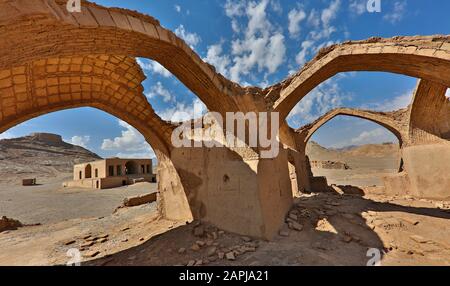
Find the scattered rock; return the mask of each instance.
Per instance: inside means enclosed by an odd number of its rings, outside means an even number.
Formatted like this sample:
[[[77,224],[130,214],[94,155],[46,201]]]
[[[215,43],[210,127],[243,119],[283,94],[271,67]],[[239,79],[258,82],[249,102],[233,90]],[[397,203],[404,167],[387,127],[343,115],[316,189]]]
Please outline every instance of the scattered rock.
[[[279,235],[283,237],[288,237],[290,234],[289,230],[283,230],[285,229],[279,231]]]
[[[83,256],[88,257],[95,257],[99,254],[101,253],[97,250],[92,250],[94,251],[90,251],[83,254]]]
[[[406,217],[401,219],[412,225],[414,225],[414,226],[419,224],[420,223],[419,221],[412,218]]]
[[[224,252],[218,252],[218,257],[219,259],[223,259],[225,255]]]
[[[178,248],[178,253],[181,254],[187,253],[186,252],[186,248],[180,248],[179,250]]]
[[[290,222],[288,225],[290,229],[297,231],[302,231],[303,229],[303,225],[299,223],[295,222]]]
[[[349,235],[345,234],[347,235],[344,235],[343,240],[344,242],[349,243],[354,239]]]
[[[203,264],[203,260],[197,260],[194,265],[195,266],[201,266]]]
[[[191,250],[195,251],[199,251],[200,250],[200,246],[197,244],[195,244],[191,246]]]
[[[252,240],[250,237],[244,236],[240,238],[245,242],[251,242]]]
[[[296,214],[290,213],[289,216],[289,218],[295,221],[297,221],[298,220],[298,216]]]
[[[69,240],[65,242],[64,241],[64,245],[66,245],[66,246],[74,244],[76,241],[74,240]]]
[[[108,239],[107,238],[103,238],[96,241],[99,243],[104,243],[108,241]]]
[[[196,244],[200,247],[206,246],[204,245],[207,243],[203,242],[205,241],[199,240],[195,242],[197,243]]]
[[[94,241],[91,241],[83,243],[80,247],[83,248],[87,248],[95,244],[95,243]]]
[[[6,231],[9,230],[15,230],[18,228],[23,226],[21,222],[20,221],[8,218],[5,216],[3,216],[0,220],[0,232]]]
[[[226,255],[226,259],[232,261],[234,261],[236,259],[235,256],[234,252],[228,252]]]
[[[195,227],[193,231],[194,236],[199,237],[205,236],[204,235],[205,231],[203,226],[202,225],[198,225],[200,226]]]
[[[194,266],[196,262],[195,260],[190,260],[187,264],[187,266]]]
[[[416,242],[419,243],[424,244],[422,243],[426,243],[430,240],[424,238],[424,237],[417,235],[413,235],[409,237],[411,238],[409,239],[411,239]]]
[[[208,248],[207,252],[207,256],[212,256],[216,254],[217,248],[215,247],[212,247]]]

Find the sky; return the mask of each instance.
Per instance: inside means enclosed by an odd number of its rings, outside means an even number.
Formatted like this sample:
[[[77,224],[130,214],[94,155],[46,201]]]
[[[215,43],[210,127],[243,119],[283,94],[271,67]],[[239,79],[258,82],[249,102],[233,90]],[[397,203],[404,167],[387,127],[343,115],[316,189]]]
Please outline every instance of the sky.
[[[267,86],[280,81],[297,71],[323,47],[348,40],[359,40],[371,37],[390,37],[400,35],[419,35],[450,34],[450,0],[379,0],[381,11],[369,13],[366,0],[305,0],[301,1],[273,0],[95,0],[100,5],[127,8],[151,15],[159,20],[163,26],[173,31],[182,38],[207,62],[215,66],[217,71],[242,85]],[[332,108],[349,107],[388,111],[406,107],[410,102],[417,80],[403,75],[377,72],[353,72],[338,74],[313,90],[293,109],[288,118],[290,127],[297,128],[312,121]],[[61,134],[66,142],[86,147],[104,157],[153,157],[154,153],[139,133],[129,125],[106,113],[92,108],[80,108],[48,114],[25,122],[1,134],[0,138],[8,138],[26,135],[33,132],[49,132]],[[145,95],[155,110],[163,119],[178,120],[176,112],[191,112],[194,106],[202,106],[202,102],[169,72],[156,62],[140,58],[139,62],[147,77],[144,83]],[[311,139],[326,147],[340,147],[373,143],[396,142],[396,138],[388,131],[379,125],[360,119],[338,116],[319,129]]]

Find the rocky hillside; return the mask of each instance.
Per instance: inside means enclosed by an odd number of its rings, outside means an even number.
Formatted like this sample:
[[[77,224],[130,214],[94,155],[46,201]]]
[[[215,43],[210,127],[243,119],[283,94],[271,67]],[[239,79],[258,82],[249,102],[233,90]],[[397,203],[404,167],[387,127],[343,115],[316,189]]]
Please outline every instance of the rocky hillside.
[[[389,143],[381,144],[371,144],[359,146],[351,146],[346,148],[336,149],[329,149],[322,146],[315,142],[311,141],[307,144],[306,153],[309,157],[310,161],[325,162],[332,162],[343,163],[351,168],[394,169],[398,168],[399,160],[399,148],[398,144]]]
[[[28,136],[17,138],[0,140],[0,182],[8,181],[11,179],[33,177],[50,177],[55,176],[61,173],[72,173],[73,165],[76,164],[101,159],[98,155],[84,148],[64,142],[59,135],[43,133],[36,133]]]

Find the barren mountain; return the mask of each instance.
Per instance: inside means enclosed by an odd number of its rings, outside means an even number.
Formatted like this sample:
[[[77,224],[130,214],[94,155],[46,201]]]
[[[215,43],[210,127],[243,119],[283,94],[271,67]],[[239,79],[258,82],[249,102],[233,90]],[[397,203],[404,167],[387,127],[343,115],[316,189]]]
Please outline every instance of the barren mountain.
[[[40,176],[41,177],[53,177],[63,173],[72,173],[73,164],[76,164],[101,159],[98,155],[82,147],[70,144],[63,141],[60,135],[42,133],[35,133],[28,136],[11,139],[0,140],[0,182],[16,181],[24,178]]]
[[[341,184],[350,184],[358,186],[363,186],[382,185],[382,177],[389,174],[397,173],[400,165],[399,148],[398,144],[391,143],[379,144],[371,144],[359,146],[351,146],[346,148],[336,149],[328,149],[311,140],[307,145],[306,152],[311,162],[313,174],[316,176],[323,176],[327,177],[328,183]],[[333,170],[337,166],[345,166],[340,170]]]

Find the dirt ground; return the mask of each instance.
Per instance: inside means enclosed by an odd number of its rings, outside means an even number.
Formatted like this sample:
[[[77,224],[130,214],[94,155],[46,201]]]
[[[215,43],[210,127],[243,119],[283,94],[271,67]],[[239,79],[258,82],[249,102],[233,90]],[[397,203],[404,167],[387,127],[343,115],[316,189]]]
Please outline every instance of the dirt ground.
[[[394,148],[389,146],[378,147],[368,146],[363,151],[369,148],[371,156],[361,155],[359,149],[350,150],[344,157],[338,152],[316,148],[313,155],[315,160],[335,160],[350,165],[350,170],[312,169],[315,175],[326,175],[329,183],[334,184],[359,186],[366,191],[358,195],[340,194],[334,192],[303,195],[297,199],[286,220],[287,224],[272,241],[265,241],[233,234],[206,224],[169,221],[160,217],[155,203],[114,211],[125,197],[140,195],[156,191],[156,185],[147,183],[109,190],[66,189],[60,184],[71,175],[62,173],[55,177],[45,177],[40,180],[41,185],[33,187],[24,187],[11,184],[18,179],[0,182],[0,214],[19,220],[25,224],[41,224],[0,232],[0,265],[65,265],[79,254],[82,265],[258,265],[372,265],[379,260],[381,265],[450,265],[450,202],[435,201],[405,197],[387,197],[376,192],[377,188],[362,188],[366,186],[380,185],[382,175],[396,172],[397,162]]]
[[[300,230],[286,229],[271,241],[262,241],[225,232],[206,224],[192,223],[188,225],[159,218],[154,204],[124,209],[103,218],[79,219],[39,226],[21,228],[17,230],[0,233],[0,244],[2,248],[0,255],[0,265],[63,265],[70,261],[66,251],[73,248],[81,251],[82,264],[87,265],[287,265],[367,265],[370,259],[380,255],[382,265],[450,265],[450,216],[449,205],[444,202],[438,202],[408,198],[390,198],[382,196],[371,196],[339,195],[332,192],[298,197],[288,219],[302,226]]]
[[[62,187],[62,182],[71,179],[71,174],[60,173],[55,177],[41,178],[39,182],[41,185],[25,187],[18,184],[4,183],[0,183],[0,215],[16,219],[25,224],[35,224],[39,223],[43,224],[59,222],[70,219],[100,217],[109,215],[120,205],[124,198],[131,197],[156,191],[156,184],[144,183],[112,189],[100,190],[96,190],[77,188],[66,188]]]

